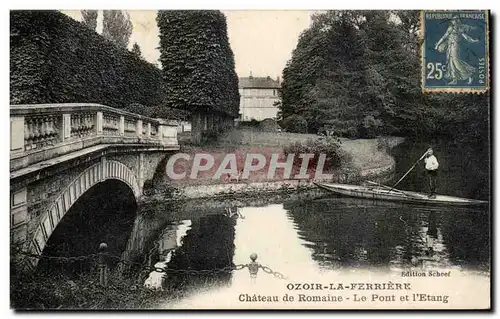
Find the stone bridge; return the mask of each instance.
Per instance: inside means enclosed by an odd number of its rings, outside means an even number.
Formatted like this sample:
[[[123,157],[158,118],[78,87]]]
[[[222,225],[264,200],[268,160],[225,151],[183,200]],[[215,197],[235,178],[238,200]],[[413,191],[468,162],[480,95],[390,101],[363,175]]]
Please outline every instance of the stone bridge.
[[[159,119],[153,119],[98,104],[37,104],[35,105],[14,105],[10,107],[11,132],[10,137],[10,213],[11,243],[17,248],[36,254],[41,254],[51,234],[75,202],[92,187],[110,180],[116,180],[126,185],[135,196],[136,200],[140,199],[147,181],[152,180],[163,159],[179,149],[176,124]],[[33,268],[39,261],[35,258],[25,258],[25,265]]]

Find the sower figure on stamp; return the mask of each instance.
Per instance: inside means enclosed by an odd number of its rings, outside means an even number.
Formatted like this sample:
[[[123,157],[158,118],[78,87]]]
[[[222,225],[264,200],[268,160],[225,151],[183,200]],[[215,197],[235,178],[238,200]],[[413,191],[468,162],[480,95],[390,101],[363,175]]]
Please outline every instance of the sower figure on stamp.
[[[468,80],[468,84],[472,84],[472,77],[477,69],[463,60],[460,55],[460,43],[464,40],[470,43],[476,43],[480,41],[471,37],[466,32],[475,28],[475,27],[467,25],[462,23],[458,16],[454,16],[446,32],[435,45],[435,49],[440,52],[446,52],[446,66],[444,78],[452,81],[447,84],[452,85],[456,85],[458,80]]]
[[[428,176],[429,180],[430,193],[429,198],[435,198],[436,196],[436,191],[437,175],[439,164],[436,158],[433,153],[433,149],[429,148],[427,152],[426,156],[424,159],[425,164],[425,168],[427,171]]]

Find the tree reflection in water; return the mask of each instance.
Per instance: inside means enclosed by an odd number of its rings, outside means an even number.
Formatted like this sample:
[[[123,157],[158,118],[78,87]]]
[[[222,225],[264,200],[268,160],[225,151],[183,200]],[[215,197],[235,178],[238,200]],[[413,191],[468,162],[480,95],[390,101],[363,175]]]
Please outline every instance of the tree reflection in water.
[[[347,198],[323,198],[309,201],[292,201],[284,203],[284,207],[295,222],[300,236],[306,241],[313,244],[307,244],[313,251],[312,257],[322,266],[328,268],[382,268],[416,266],[422,266],[424,261],[432,261],[434,266],[443,267],[451,264],[462,265],[475,265],[489,261],[488,242],[488,217],[486,212],[461,208],[430,208],[393,203]]]
[[[147,243],[141,250],[148,253],[141,253],[138,259],[151,266],[163,261],[166,267],[178,269],[206,270],[223,268],[241,262],[247,262],[247,253],[256,251],[262,254],[268,244],[279,251],[290,250],[285,254],[267,254],[262,260],[267,265],[279,265],[278,270],[293,272],[301,265],[308,265],[306,271],[311,271],[317,266],[326,270],[342,270],[361,269],[389,271],[398,271],[412,267],[435,268],[458,267],[487,267],[489,257],[487,212],[464,208],[411,206],[406,204],[347,198],[322,197],[314,199],[284,199],[281,204],[242,207],[239,212],[233,207],[230,211],[226,206],[208,207],[169,211],[167,215],[163,209],[149,222],[143,225],[156,225],[154,233],[140,232],[152,239],[134,241]],[[164,284],[173,287],[188,287],[193,288],[235,284],[238,279],[230,273],[222,272],[202,275],[169,274]],[[190,223],[182,241],[162,248],[159,242],[165,243],[168,231],[179,233],[179,226],[188,219]],[[301,245],[309,250],[300,253],[300,258],[291,257],[299,248],[293,245]],[[236,263],[235,248],[240,252]],[[235,225],[240,235],[236,239]],[[289,258],[284,264],[282,258]]]
[[[176,249],[162,249],[154,258],[153,264],[159,260],[163,260],[162,267],[167,267],[171,269],[196,270],[202,270],[219,269],[233,265],[234,245],[234,231],[235,219],[222,215],[208,215],[191,221],[190,227],[183,238],[181,245],[177,244]],[[229,284],[231,279],[231,272],[215,272],[210,274],[201,274],[197,275],[189,274],[167,274],[165,280],[165,284],[171,287],[176,287],[184,285],[195,286],[208,283],[215,284]]]

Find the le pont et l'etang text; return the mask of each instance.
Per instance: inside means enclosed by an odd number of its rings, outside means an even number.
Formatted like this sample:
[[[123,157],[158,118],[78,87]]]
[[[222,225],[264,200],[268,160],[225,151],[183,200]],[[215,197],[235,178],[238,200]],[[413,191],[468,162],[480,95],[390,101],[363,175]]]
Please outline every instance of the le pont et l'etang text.
[[[349,301],[358,302],[394,302],[398,301],[405,302],[435,302],[448,303],[449,295],[437,295],[422,293],[410,293],[411,287],[411,283],[401,283],[389,281],[381,283],[298,283],[288,283],[285,287],[289,290],[297,293],[295,296],[291,294],[286,294],[282,296],[272,295],[248,294],[247,293],[239,294],[238,299],[241,302],[339,302]],[[326,291],[324,290],[337,291],[354,291],[358,292],[348,295],[315,295],[314,291]],[[405,294],[398,296],[390,291],[398,291]],[[367,295],[361,294],[363,290],[370,293]]]

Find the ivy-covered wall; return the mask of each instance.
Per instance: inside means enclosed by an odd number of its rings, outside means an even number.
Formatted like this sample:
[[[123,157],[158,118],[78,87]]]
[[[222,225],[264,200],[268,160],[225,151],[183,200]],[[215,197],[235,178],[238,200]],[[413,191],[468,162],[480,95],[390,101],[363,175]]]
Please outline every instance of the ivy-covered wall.
[[[118,108],[124,108],[133,103],[139,103],[149,107],[162,104],[164,91],[161,71],[153,65],[141,59],[127,50],[116,46],[80,23],[57,11],[10,11],[10,104],[53,103],[99,103]]]

